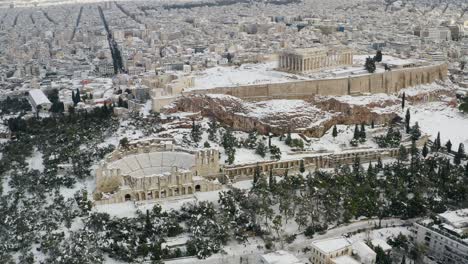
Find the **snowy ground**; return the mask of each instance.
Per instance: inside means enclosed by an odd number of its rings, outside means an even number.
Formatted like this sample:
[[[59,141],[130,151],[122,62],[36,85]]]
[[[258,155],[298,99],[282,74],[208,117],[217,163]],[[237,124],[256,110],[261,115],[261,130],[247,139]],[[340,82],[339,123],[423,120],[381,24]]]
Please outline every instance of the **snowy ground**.
[[[195,74],[194,86],[190,89],[207,89],[219,87],[231,87],[249,85],[275,83],[281,83],[293,81],[329,78],[344,77],[351,75],[368,74],[364,70],[363,66],[366,58],[373,55],[355,55],[353,60],[354,66],[338,67],[305,74],[292,74],[275,70],[278,66],[278,61],[254,64],[244,64],[238,67],[218,66],[204,70]],[[397,65],[404,64],[410,62],[421,62],[417,60],[402,59],[390,56],[384,55],[382,62]],[[381,67],[377,67],[376,73],[386,71]]]
[[[422,131],[430,135],[432,140],[437,137],[437,133],[440,132],[441,140],[443,146],[449,140],[451,141],[453,146],[452,148],[456,150],[460,142],[461,143],[468,147],[468,115],[461,112],[456,108],[453,108],[444,103],[438,102],[432,102],[434,103],[429,103],[410,108],[411,116],[411,124],[418,122]]]
[[[279,83],[297,80],[305,78],[297,75],[287,73],[273,70],[277,67],[278,62],[268,62],[270,63],[252,64],[244,64],[239,67],[223,67],[219,66],[207,69],[195,76],[194,87],[191,89],[203,89],[219,87],[232,87],[244,85],[262,84],[271,83]]]
[[[43,164],[43,154],[37,150],[34,150],[34,151],[31,157],[27,159],[26,160],[29,170],[37,170],[41,172],[43,172],[44,168],[45,168]]]

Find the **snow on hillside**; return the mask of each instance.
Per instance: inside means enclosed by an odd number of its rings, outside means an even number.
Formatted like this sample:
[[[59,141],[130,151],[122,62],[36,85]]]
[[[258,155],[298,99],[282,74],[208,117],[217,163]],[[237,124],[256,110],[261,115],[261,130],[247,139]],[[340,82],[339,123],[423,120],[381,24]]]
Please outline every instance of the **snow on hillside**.
[[[406,96],[415,96],[422,93],[425,93],[437,91],[448,91],[455,90],[460,88],[448,80],[444,82],[434,82],[429,84],[425,84],[414,86],[404,89],[400,90],[399,94],[402,95],[404,92]]]
[[[459,143],[462,143],[466,146],[468,146],[468,115],[461,112],[456,108],[453,108],[444,103],[438,102],[433,102],[410,108],[411,114],[411,124],[418,122],[423,132],[429,134],[433,140],[437,137],[437,133],[440,132],[441,137],[441,141],[443,145],[450,139],[455,149],[458,148]]]

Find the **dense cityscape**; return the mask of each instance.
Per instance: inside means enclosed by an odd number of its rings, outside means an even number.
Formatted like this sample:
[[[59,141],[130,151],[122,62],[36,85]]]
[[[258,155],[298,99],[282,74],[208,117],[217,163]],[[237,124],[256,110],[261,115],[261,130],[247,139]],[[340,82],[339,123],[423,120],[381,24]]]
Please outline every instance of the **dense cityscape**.
[[[0,264],[61,263],[65,264],[114,263],[299,264],[468,264],[468,157],[464,150],[468,140],[468,3],[464,0],[188,0],[171,1],[20,0],[0,2]]]

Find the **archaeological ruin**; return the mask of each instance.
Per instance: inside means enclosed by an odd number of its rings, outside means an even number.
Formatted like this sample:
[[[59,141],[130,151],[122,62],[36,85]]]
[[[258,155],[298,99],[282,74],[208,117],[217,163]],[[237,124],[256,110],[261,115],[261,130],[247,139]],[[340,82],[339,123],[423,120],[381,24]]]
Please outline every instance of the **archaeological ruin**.
[[[146,141],[136,142],[120,148],[109,154],[101,163],[96,170],[96,189],[95,193],[96,203],[114,203],[128,201],[141,201],[185,195],[201,192],[217,190],[221,188],[221,184],[216,179],[220,170],[218,150],[208,149],[192,152],[175,146],[171,140],[165,139],[152,139]]]

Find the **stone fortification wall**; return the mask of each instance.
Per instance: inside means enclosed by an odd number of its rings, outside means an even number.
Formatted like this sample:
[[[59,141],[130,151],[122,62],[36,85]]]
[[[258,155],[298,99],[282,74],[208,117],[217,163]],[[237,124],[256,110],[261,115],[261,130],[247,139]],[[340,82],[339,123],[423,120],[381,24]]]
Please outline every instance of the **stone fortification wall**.
[[[377,73],[340,78],[298,81],[282,83],[277,83],[231,87],[223,87],[208,89],[200,89],[183,92],[183,95],[198,94],[225,94],[244,99],[256,100],[275,99],[300,99],[317,95],[352,95],[382,93],[396,93],[402,89],[421,84],[433,83],[436,80],[445,80],[447,76],[448,68],[447,64],[434,65],[421,67],[398,69],[381,73]]]

